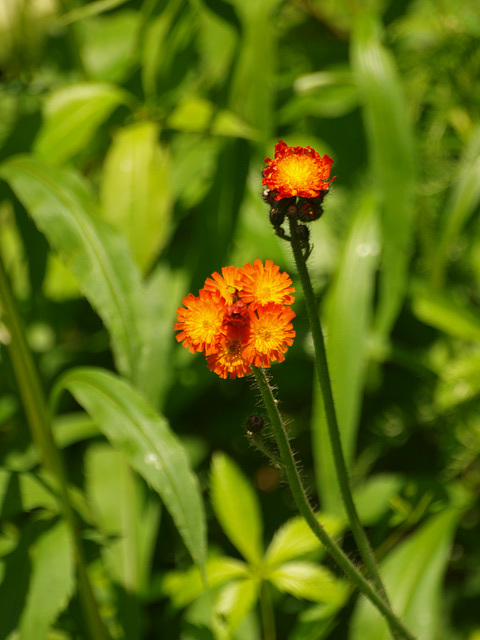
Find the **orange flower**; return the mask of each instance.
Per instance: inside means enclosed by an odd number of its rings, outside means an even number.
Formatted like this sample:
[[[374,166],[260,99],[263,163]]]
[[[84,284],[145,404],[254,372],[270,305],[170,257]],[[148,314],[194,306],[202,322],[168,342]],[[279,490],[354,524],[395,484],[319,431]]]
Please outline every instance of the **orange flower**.
[[[266,305],[270,303],[274,303],[282,305],[289,305],[293,303],[294,297],[289,294],[295,291],[290,278],[286,272],[280,273],[280,268],[270,260],[266,260],[264,267],[260,259],[256,259],[253,265],[247,264],[239,270],[242,283],[242,289],[239,294],[242,300],[253,305]]]
[[[264,307],[259,307],[254,310],[250,309],[250,340],[243,354],[244,358],[255,366],[269,367],[271,361],[281,362],[285,359],[284,354],[293,343],[295,335],[291,321],[296,315],[290,307],[276,304],[270,304]]]
[[[182,301],[186,308],[178,307],[177,312],[177,321],[174,325],[174,329],[181,332],[175,338],[180,342],[192,353],[199,351],[205,351],[206,355],[213,352],[223,332],[223,319],[226,308],[224,303],[218,296],[206,291],[199,291],[199,297],[195,297],[191,293]]]
[[[297,196],[308,198],[316,198],[322,191],[326,190],[335,177],[328,181],[333,160],[327,155],[321,157],[312,147],[290,147],[283,141],[279,141],[275,147],[275,159],[265,158],[267,165],[264,170],[262,184],[267,186],[272,191],[277,191],[276,200]]]
[[[243,377],[251,373],[250,364],[243,356],[245,345],[248,341],[248,330],[235,328],[227,333],[228,334],[222,342],[217,345],[217,349],[215,353],[208,356],[207,361],[209,369],[216,372],[222,379],[239,377]]]
[[[238,279],[238,270],[235,266],[222,267],[222,276],[218,272],[214,272],[211,277],[206,279],[204,289],[211,292],[218,292],[224,299],[227,305],[232,305],[238,289],[240,288],[241,284]]]
[[[192,293],[183,299],[183,307],[177,308],[177,321],[173,327],[180,333],[175,337],[192,353],[199,351],[206,353],[208,367],[222,378],[243,377],[250,374],[252,366],[270,367],[273,360],[281,362],[288,347],[292,345],[295,334],[291,322],[295,314],[289,306],[295,300],[291,294],[294,290],[290,277],[269,260],[264,264],[259,260],[255,260],[253,265],[247,264],[243,268],[223,267],[221,276],[217,271],[208,279],[196,298]]]

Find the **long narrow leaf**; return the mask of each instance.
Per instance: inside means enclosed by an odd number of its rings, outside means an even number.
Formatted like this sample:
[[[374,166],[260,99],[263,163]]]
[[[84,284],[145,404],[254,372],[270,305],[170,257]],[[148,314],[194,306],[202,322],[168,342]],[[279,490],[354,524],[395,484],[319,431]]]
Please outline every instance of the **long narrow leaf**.
[[[117,86],[104,83],[86,83],[69,86],[49,95],[46,101],[44,111],[44,124],[35,143],[35,152],[43,159],[56,164],[60,164],[82,150],[94,135],[100,125],[106,120],[113,110],[121,104],[132,101],[132,97]]]
[[[164,418],[160,417],[143,398],[126,382],[113,374],[94,368],[78,368],[70,371],[57,382],[53,394],[54,399],[64,389],[68,390],[93,418],[112,445],[124,453],[131,464],[160,496],[171,515],[194,561],[202,565],[205,559],[206,535],[205,514],[197,481],[191,469],[184,449]]]
[[[94,203],[85,185],[75,173],[65,170],[57,170],[34,158],[26,156],[17,156],[0,165],[0,176],[8,182],[50,244],[60,255],[79,283],[83,292],[102,319],[110,334],[114,353],[119,370],[127,377],[135,380],[142,349],[142,325],[146,312],[146,305],[141,287],[140,277],[124,241],[109,225],[93,217]]]
[[[377,186],[382,199],[383,211],[382,227],[383,243],[383,257],[377,329],[381,337],[385,337],[389,332],[398,314],[406,292],[410,249],[412,242],[414,215],[415,172],[413,139],[400,80],[393,56],[380,42],[380,29],[374,18],[366,12],[359,12],[354,32],[351,55],[353,72],[363,99],[367,135],[372,158],[373,184]]]
[[[347,464],[351,462],[354,455],[364,387],[368,354],[367,347],[371,329],[374,284],[380,249],[375,198],[365,197],[355,214],[347,239],[337,276],[327,301],[326,318],[328,339],[327,351],[338,421]],[[324,509],[330,513],[342,515],[340,493],[337,481],[327,426],[318,388],[315,387],[315,408],[313,416],[313,432],[314,452],[318,474],[318,487]]]

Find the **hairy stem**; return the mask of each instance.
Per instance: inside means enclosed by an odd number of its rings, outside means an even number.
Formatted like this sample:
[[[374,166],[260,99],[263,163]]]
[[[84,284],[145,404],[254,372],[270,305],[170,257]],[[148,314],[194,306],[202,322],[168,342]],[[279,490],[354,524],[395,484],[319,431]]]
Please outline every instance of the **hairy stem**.
[[[355,567],[335,541],[330,537],[318,520],[307,498],[290,445],[284,424],[278,409],[277,403],[263,368],[252,367],[253,372],[269,417],[270,425],[275,436],[289,486],[299,511],[316,536],[344,573],[351,581],[372,603],[386,620],[395,636],[407,640],[415,640],[413,636],[394,613],[386,600],[363,576],[359,570]]]
[[[336,415],[323,335],[313,289],[311,281],[297,232],[297,221],[292,215],[290,219],[291,243],[298,272],[302,287],[314,345],[316,370],[320,386],[327,426],[332,449],[337,478],[344,506],[358,549],[373,583],[386,602],[388,602],[388,598],[378,570],[374,555],[367,537],[361,525],[352,496],[349,477],[342,448],[340,433]]]

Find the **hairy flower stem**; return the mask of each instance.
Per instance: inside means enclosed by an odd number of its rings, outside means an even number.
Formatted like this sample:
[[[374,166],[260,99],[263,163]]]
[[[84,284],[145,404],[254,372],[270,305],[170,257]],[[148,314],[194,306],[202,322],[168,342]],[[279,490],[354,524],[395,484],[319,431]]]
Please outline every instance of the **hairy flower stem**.
[[[353,501],[349,478],[341,443],[341,439],[335,409],[324,340],[314,293],[305,258],[297,231],[297,220],[292,215],[289,219],[291,239],[291,244],[304,295],[315,352],[315,364],[320,387],[337,477],[346,513],[359,551],[370,577],[376,589],[388,606],[389,600],[377,567],[373,551],[361,524]],[[392,629],[392,633],[395,638],[399,637]]]
[[[393,612],[387,602],[352,563],[319,522],[307,498],[290,445],[286,430],[270,385],[267,379],[264,368],[251,367],[254,375],[270,420],[270,425],[276,439],[288,483],[298,509],[301,514],[316,536],[347,577],[372,603],[386,620],[395,637],[405,640],[415,640],[414,636],[405,627],[401,621]]]
[[[60,454],[53,440],[49,413],[40,382],[25,336],[2,260],[0,255],[0,319],[5,325],[8,337],[7,344],[29,427],[43,466],[54,481],[59,507],[69,528],[74,547],[78,586],[79,593],[92,640],[108,640],[109,635],[100,616],[88,575],[83,553],[77,522],[69,497],[66,477]]]

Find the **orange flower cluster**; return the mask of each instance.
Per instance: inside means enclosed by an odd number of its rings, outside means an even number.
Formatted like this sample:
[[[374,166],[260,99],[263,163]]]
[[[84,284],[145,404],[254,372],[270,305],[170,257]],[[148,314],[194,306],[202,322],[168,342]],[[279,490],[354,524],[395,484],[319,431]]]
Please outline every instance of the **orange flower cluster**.
[[[335,178],[328,180],[333,160],[326,154],[322,157],[313,149],[309,146],[305,147],[290,147],[283,141],[279,141],[275,146],[275,159],[265,158],[267,165],[264,170],[262,184],[272,191],[276,191],[275,200],[297,196],[305,198],[315,198],[328,188]]]
[[[273,361],[283,362],[288,347],[292,345],[295,334],[291,321],[296,316],[290,306],[294,302],[292,282],[289,276],[269,259],[264,264],[258,258],[253,264],[247,264],[240,268],[230,266],[222,268],[222,273],[215,272],[205,282],[197,297],[190,294],[182,300],[184,306],[177,309],[177,321],[173,327],[179,332],[176,337],[191,353],[204,352],[207,358],[208,367],[222,378],[242,377],[251,373],[251,366],[269,367]]]

